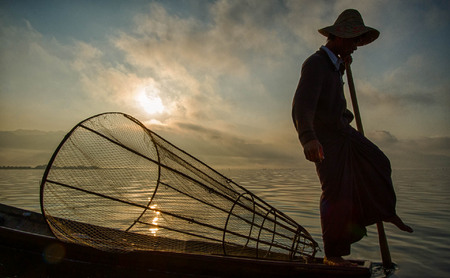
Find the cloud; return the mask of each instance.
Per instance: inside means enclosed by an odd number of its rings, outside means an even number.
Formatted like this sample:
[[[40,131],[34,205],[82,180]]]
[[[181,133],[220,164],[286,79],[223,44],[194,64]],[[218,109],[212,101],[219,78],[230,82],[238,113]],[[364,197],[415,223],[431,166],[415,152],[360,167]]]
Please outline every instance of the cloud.
[[[445,73],[435,68],[441,63],[436,55],[420,54],[411,54],[403,63],[397,63],[394,68],[388,69],[379,76],[366,77],[362,80],[356,70],[354,76],[356,89],[365,125],[372,130],[385,129],[399,133],[406,137],[414,137],[427,135],[434,136],[440,136],[447,135],[450,127],[448,121],[450,114],[448,108],[450,104],[450,81],[445,77]]]
[[[136,99],[137,91],[155,82],[148,76],[140,77],[138,72],[131,70],[118,58],[112,59],[118,50],[112,48],[74,40],[63,43],[52,37],[46,37],[32,27],[28,21],[24,21],[22,25],[16,25],[2,24],[0,28],[2,38],[6,43],[0,45],[0,94],[2,101],[0,102],[1,128],[5,130],[14,130],[19,122],[22,128],[53,129],[67,129],[83,118],[106,111],[117,110],[128,112],[141,109]]]
[[[139,14],[135,17],[136,28],[134,32],[122,32],[118,38],[114,39],[115,46],[124,51],[128,62],[137,67],[148,70],[152,73],[174,78],[178,75],[184,76],[192,72],[197,72],[217,76],[225,73],[230,74],[245,74],[245,65],[237,55],[233,54],[233,50],[246,47],[240,44],[238,48],[234,48],[238,42],[246,43],[250,40],[243,40],[245,34],[236,29],[246,30],[245,27],[237,27],[233,24],[221,21],[220,8],[212,16],[217,22],[208,23],[200,21],[193,17],[181,18],[175,15],[168,14],[165,8],[160,4],[152,3],[146,12]],[[233,26],[234,30],[227,30]],[[214,64],[214,70],[210,69]]]
[[[232,160],[258,165],[276,161],[278,165],[292,165],[304,160],[290,117],[291,100],[298,81],[301,63],[326,40],[316,30],[331,24],[342,10],[351,7],[360,10],[367,25],[380,29],[382,35],[374,44],[357,52],[352,66],[366,132],[401,159],[403,152],[420,155],[447,155],[433,150],[432,138],[447,138],[449,129],[450,82],[446,76],[448,59],[444,54],[448,39],[441,35],[448,24],[445,20],[448,10],[437,2],[418,10],[416,2],[406,5],[400,2],[376,1],[268,1],[233,1],[220,0],[201,4],[202,8],[184,11],[164,2],[153,2],[144,6],[124,25],[105,34],[89,34],[97,40],[83,41],[57,37],[35,30],[30,22],[24,21],[17,26],[0,17],[2,42],[0,46],[0,128],[6,130],[21,128],[48,130],[68,129],[86,117],[106,111],[121,111],[132,115],[168,135],[170,139],[222,165]],[[147,114],[135,97],[147,88],[155,91],[166,109],[158,114]],[[420,146],[421,152],[407,149],[409,145]]]
[[[376,142],[378,143],[385,144],[390,144],[398,142],[398,139],[388,131],[383,130],[381,131],[377,131],[370,133],[370,138]]]
[[[296,153],[286,149],[278,144],[256,139],[255,138],[236,135],[225,131],[185,122],[172,123],[170,126],[150,126],[151,129],[173,144],[215,168],[233,167],[256,168],[264,168],[268,167],[283,168],[295,167],[308,164],[302,157],[300,152]]]
[[[79,77],[79,81],[82,89],[89,97],[100,102],[105,102],[118,104],[127,106],[136,102],[134,98],[139,85],[142,85],[145,79],[140,78],[133,72],[129,71],[120,65],[116,66],[103,60],[105,54],[97,48],[84,42],[76,42],[73,48],[73,51],[75,56],[70,65]]]
[[[50,132],[35,130],[17,130],[15,131],[0,131],[0,165],[5,166],[34,166],[47,164],[52,154],[66,133],[61,131],[55,132]]]
[[[277,67],[281,67],[283,59],[287,54],[285,41],[279,37],[284,26],[281,20],[286,12],[285,8],[277,2],[245,1],[218,1],[208,5],[205,22],[191,16],[180,17],[176,14],[169,14],[161,4],[152,3],[147,10],[135,17],[136,27],[133,32],[122,32],[112,39],[113,44],[124,53],[127,63],[141,76],[151,76],[162,93],[161,99],[172,107],[170,118],[158,119],[164,123],[189,119],[193,122],[209,122],[213,125],[240,124],[243,113],[253,113],[263,118],[261,105],[266,105],[270,94],[267,85],[266,74],[272,78]],[[276,73],[282,75],[282,70]]]
[[[391,160],[393,168],[447,168],[450,164],[450,137],[446,136],[430,137],[424,137],[413,139],[399,139],[388,131],[382,130],[369,133],[367,137],[380,147]]]
[[[298,168],[313,167],[313,164],[306,161],[297,142],[284,142],[270,143],[260,140],[238,136],[219,130],[189,123],[179,122],[169,126],[150,126],[151,129],[173,144],[216,169],[239,167],[244,168]],[[381,130],[368,133],[368,138],[378,145],[390,159],[393,169],[402,168],[447,168],[450,163],[450,137],[424,137],[417,139],[399,139],[388,131]],[[19,166],[30,166],[45,165],[64,136],[66,132],[47,132],[35,130],[16,130],[18,131],[0,132],[0,165]]]
[[[16,129],[19,122],[21,128],[29,128],[44,129],[50,126],[54,129],[62,128],[60,121],[70,119],[71,115],[64,110],[68,109],[76,113],[89,106],[84,101],[86,97],[79,83],[78,74],[71,66],[74,57],[74,48],[70,45],[61,44],[54,38],[47,38],[33,28],[29,22],[23,21],[21,25],[0,24],[1,40],[7,42],[0,44],[0,94],[1,100],[0,104],[1,128],[6,130]]]
[[[412,140],[410,144],[411,148],[425,152],[429,154],[446,156],[450,156],[450,137],[440,136],[438,137],[423,137],[418,139]]]
[[[412,54],[405,62],[405,63],[394,69],[386,72],[382,81],[385,86],[381,87],[386,90],[385,93],[399,96],[410,104],[422,104],[424,105],[439,104],[446,99],[447,103],[450,103],[447,91],[450,87],[450,82],[446,81],[445,74],[433,71],[438,58],[431,55],[423,54]]]

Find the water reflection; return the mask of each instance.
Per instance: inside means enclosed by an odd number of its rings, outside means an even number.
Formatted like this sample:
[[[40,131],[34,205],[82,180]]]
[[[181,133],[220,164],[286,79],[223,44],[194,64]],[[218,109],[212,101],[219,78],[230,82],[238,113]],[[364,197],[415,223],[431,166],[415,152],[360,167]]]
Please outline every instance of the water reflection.
[[[154,214],[154,216],[151,223],[152,227],[148,229],[154,237],[155,235],[156,237],[158,229],[158,225],[159,217],[161,212],[157,210],[157,204],[150,206],[150,208]]]

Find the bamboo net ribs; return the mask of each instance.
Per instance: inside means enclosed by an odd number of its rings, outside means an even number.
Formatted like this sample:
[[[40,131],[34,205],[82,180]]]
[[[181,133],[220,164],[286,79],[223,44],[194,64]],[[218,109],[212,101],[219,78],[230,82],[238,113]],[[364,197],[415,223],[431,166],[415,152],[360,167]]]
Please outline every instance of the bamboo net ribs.
[[[67,134],[54,153],[44,174],[41,185],[41,209],[51,230],[59,239],[117,252],[125,252],[137,250],[151,250],[203,254],[215,254],[284,260],[307,260],[314,257],[318,245],[306,230],[293,220],[252,193],[164,139],[130,116],[122,113],[104,113],[87,119],[78,124]]]

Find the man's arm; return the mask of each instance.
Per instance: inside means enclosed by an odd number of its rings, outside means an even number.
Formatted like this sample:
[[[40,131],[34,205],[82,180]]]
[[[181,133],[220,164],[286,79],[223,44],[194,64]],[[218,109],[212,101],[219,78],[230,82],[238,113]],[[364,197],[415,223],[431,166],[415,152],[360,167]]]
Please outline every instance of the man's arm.
[[[314,118],[323,82],[323,72],[321,69],[321,61],[319,57],[313,57],[310,58],[303,64],[299,83],[294,97],[292,114],[295,126],[299,135],[299,139],[304,149],[305,157],[309,160],[315,162],[321,162],[324,158],[323,149],[315,134],[314,127]]]

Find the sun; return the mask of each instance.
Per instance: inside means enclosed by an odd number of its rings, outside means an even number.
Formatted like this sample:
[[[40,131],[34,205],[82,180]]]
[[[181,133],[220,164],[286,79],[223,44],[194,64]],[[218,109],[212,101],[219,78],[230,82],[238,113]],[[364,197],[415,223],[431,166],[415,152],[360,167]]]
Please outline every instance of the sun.
[[[138,92],[136,98],[138,102],[143,108],[146,112],[152,115],[157,114],[161,114],[161,113],[165,112],[166,109],[159,95],[159,90],[158,90],[152,86],[147,86]]]

